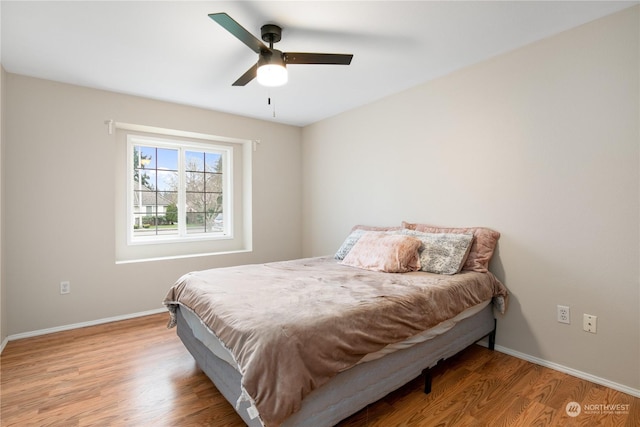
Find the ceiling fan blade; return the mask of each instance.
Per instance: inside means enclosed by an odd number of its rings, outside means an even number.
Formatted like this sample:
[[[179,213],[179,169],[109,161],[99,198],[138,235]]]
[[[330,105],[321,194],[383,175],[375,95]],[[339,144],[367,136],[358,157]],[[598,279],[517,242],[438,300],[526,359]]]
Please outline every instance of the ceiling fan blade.
[[[215,13],[207,15],[213,20],[219,24],[237,38],[245,44],[255,52],[259,54],[263,51],[269,49],[264,43],[254,36],[226,13]]]
[[[244,86],[254,79],[257,75],[257,63],[256,63],[231,85],[234,86]]]
[[[288,52],[284,54],[284,61],[288,64],[322,64],[345,65],[349,65],[353,57],[353,54],[339,54],[317,53],[300,53]]]

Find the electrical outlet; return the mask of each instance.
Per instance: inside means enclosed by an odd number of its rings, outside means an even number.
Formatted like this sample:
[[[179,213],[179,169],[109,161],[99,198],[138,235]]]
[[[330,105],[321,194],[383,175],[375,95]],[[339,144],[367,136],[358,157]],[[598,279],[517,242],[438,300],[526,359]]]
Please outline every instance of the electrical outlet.
[[[590,332],[595,334],[597,330],[597,316],[592,315],[588,314],[584,314],[583,317],[583,327],[584,331]]]
[[[558,305],[557,308],[557,321],[561,323],[571,324],[570,323],[570,308],[567,306]]]
[[[63,281],[61,282],[60,283],[60,294],[69,294],[70,292],[70,282],[68,281]]]

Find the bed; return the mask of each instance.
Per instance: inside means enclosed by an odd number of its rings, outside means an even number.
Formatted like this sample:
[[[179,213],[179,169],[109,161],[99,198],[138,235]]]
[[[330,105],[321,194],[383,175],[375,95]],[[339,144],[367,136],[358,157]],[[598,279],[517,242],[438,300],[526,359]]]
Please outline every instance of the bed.
[[[507,291],[503,284],[487,270],[488,262],[482,233],[495,231],[487,229],[449,229],[424,231],[419,224],[403,223],[401,227],[378,229],[354,227],[336,255],[191,272],[181,277],[169,291],[164,301],[171,314],[170,326],[177,326],[177,334],[201,368],[249,426],[331,426],[422,374],[426,377],[425,392],[430,390],[429,368],[486,336],[492,347],[495,337],[494,309],[505,312]]]

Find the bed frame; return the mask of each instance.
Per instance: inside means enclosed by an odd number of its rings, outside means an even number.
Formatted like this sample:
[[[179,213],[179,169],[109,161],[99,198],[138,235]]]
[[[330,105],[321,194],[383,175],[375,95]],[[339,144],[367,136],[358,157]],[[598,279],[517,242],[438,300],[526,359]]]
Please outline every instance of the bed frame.
[[[340,373],[323,386],[315,390],[305,398],[299,411],[293,414],[283,423],[281,427],[330,427],[421,375],[425,378],[425,393],[431,392],[431,376],[430,369],[441,360],[446,359],[485,337],[489,337],[489,348],[493,351],[495,342],[496,324],[492,309],[493,305],[489,304],[480,312],[458,323],[446,333],[412,347],[394,352],[379,359],[357,365]],[[194,335],[179,307],[177,311],[177,334],[200,367],[229,402],[249,427],[262,427],[258,418],[253,419],[248,415],[249,403],[243,400],[237,408],[236,403],[241,393],[241,374],[229,364],[216,356],[199,340]]]

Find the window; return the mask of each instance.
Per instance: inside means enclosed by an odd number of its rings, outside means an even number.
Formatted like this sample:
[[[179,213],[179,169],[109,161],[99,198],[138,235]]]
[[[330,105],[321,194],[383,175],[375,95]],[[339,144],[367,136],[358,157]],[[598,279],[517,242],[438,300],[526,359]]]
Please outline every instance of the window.
[[[228,254],[252,251],[252,163],[253,141],[185,131],[116,122],[114,139],[118,144],[115,169],[115,241],[116,263],[124,263],[219,254]]]
[[[130,177],[128,190],[129,210],[129,242],[133,244],[177,240],[202,239],[216,239],[232,237],[230,220],[225,221],[225,217],[232,218],[231,205],[232,184],[229,173],[232,154],[227,147],[213,145],[128,135],[128,152]]]

